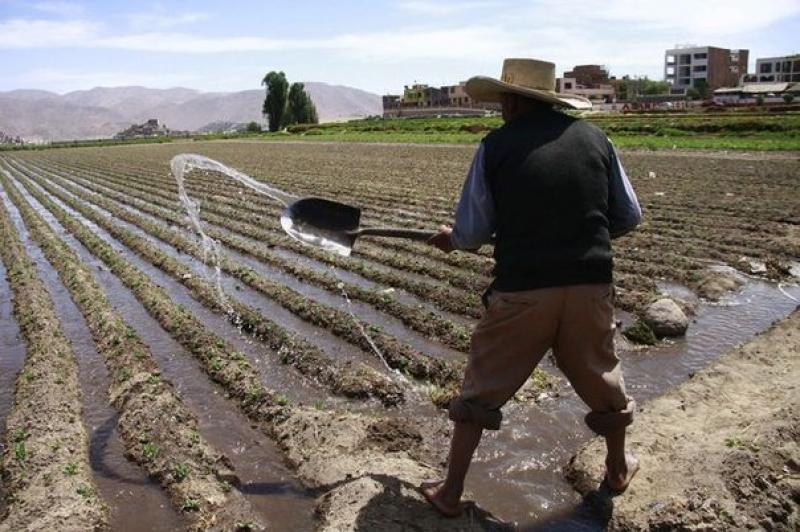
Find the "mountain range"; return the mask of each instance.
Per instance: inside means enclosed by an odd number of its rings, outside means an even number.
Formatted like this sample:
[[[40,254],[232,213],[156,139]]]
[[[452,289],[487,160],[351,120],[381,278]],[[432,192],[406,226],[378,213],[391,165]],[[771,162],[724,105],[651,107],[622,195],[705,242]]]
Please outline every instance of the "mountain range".
[[[101,87],[59,95],[52,92],[26,89],[0,92],[0,130],[11,136],[19,136],[28,141],[43,141],[110,137],[133,124],[141,123],[152,118],[157,118],[170,129],[191,131],[206,130],[211,123],[246,123],[252,121],[263,122],[261,111],[265,95],[264,90],[250,90],[235,92],[205,92],[184,88],[159,89],[131,86],[127,87]],[[382,114],[381,96],[351,87],[306,81],[305,87],[316,107],[321,121],[333,121]]]

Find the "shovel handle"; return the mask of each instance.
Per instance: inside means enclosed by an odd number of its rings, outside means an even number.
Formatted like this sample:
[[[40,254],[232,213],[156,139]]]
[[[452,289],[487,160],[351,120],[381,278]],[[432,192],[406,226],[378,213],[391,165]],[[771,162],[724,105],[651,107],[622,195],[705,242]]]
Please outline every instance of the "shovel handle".
[[[376,227],[372,228],[364,228],[357,231],[357,236],[362,236],[366,235],[387,237],[402,238],[420,241],[426,241],[438,233],[433,231],[419,230],[397,228]]]

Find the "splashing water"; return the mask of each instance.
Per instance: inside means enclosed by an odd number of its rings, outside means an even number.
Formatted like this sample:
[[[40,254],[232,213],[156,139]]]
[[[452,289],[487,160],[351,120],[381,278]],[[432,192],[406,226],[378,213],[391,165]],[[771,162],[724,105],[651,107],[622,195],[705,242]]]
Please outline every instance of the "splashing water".
[[[300,198],[268,185],[208,157],[194,154],[180,154],[172,158],[170,164],[171,172],[177,182],[179,199],[184,206],[193,228],[201,238],[203,250],[203,262],[208,264],[209,258],[214,271],[214,282],[219,300],[229,315],[233,315],[234,311],[222,289],[221,276],[221,267],[223,259],[223,249],[219,242],[206,234],[201,223],[199,205],[190,198],[185,187],[185,175],[195,169],[211,171],[226,175],[258,193],[269,197],[287,206]],[[339,282],[338,287],[347,304],[347,310],[358,329],[389,372],[405,380],[403,375],[389,366],[385,358],[359,320],[351,310],[351,302],[344,288],[344,282]],[[307,244],[317,245],[328,251],[340,252],[325,245],[326,239],[319,239],[287,226],[282,219],[282,226],[291,236]],[[335,267],[330,267],[334,275],[342,281]]]
[[[347,305],[347,310],[350,316],[362,335],[379,358],[388,372],[395,375],[401,380],[407,382],[408,380],[399,370],[391,368],[384,356],[373,340],[368,334],[360,320],[357,317],[352,310],[352,303],[345,289],[345,285],[334,266],[332,269],[335,277],[341,281],[337,285]]]

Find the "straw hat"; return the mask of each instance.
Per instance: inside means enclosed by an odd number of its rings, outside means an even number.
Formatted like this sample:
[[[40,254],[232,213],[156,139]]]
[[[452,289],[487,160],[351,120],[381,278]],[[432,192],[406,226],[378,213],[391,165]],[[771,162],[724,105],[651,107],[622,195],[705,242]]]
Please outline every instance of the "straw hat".
[[[563,94],[555,92],[555,67],[554,63],[532,59],[512,59],[504,59],[501,81],[496,79],[485,76],[476,76],[469,79],[466,84],[465,89],[468,95],[475,100],[490,102],[501,102],[501,93],[512,93],[556,105],[577,109],[591,109],[592,105],[588,99],[574,95]]]

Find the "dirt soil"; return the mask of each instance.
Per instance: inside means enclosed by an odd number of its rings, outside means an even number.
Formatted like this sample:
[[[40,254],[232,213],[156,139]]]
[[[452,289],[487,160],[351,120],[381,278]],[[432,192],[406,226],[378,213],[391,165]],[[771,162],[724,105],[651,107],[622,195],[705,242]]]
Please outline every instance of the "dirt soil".
[[[800,353],[800,310],[792,314],[749,343],[735,349],[676,389],[642,406],[630,432],[630,449],[639,456],[642,468],[626,494],[610,499],[597,489],[603,473],[604,444],[598,438],[585,445],[571,461],[567,474],[577,489],[591,500],[604,502],[610,530],[729,530],[734,529],[797,530],[800,525]]]
[[[439,478],[440,468],[425,463],[425,457],[432,455],[425,443],[431,436],[423,433],[426,429],[409,420],[390,420],[349,413],[332,416],[330,412],[297,407],[286,418],[276,423],[275,434],[301,480],[319,494],[316,509],[320,531],[361,530],[404,531],[413,530],[436,531],[471,531],[508,530],[507,526],[473,504],[467,503],[464,514],[456,519],[443,518],[428,504],[416,488],[424,481]]]

